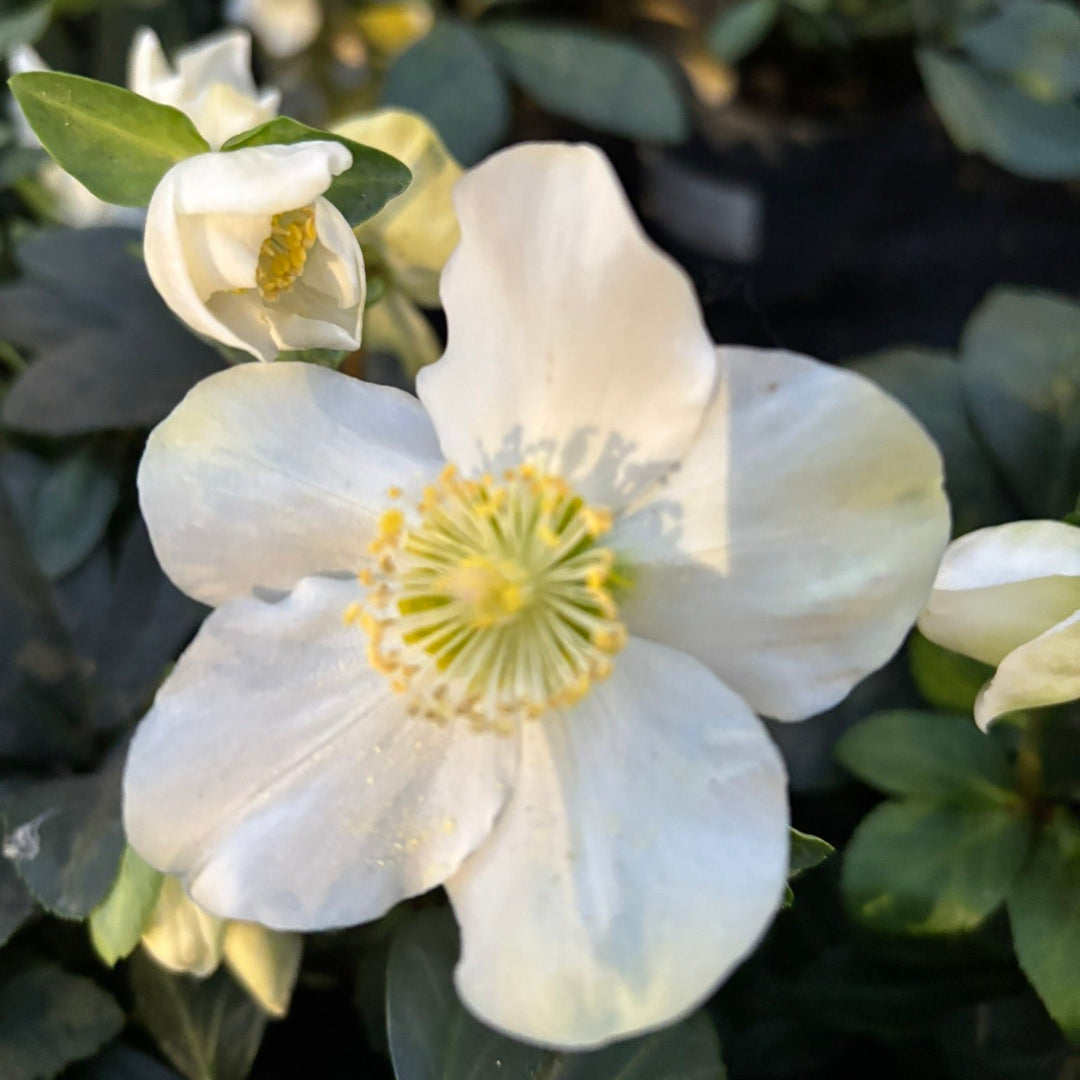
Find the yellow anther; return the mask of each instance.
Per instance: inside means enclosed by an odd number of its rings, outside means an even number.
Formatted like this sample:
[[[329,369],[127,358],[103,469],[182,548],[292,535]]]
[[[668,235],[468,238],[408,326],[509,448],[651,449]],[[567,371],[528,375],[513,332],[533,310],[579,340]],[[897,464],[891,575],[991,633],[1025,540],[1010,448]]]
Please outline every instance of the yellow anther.
[[[605,508],[583,506],[579,512],[589,534],[595,538],[605,534],[613,527],[613,517],[610,511]]]
[[[615,653],[624,648],[627,640],[627,634],[625,628],[620,624],[616,623],[610,628],[598,630],[592,635],[592,641],[599,648],[608,653]]]
[[[317,237],[313,208],[309,206],[275,215],[271,220],[271,231],[261,245],[256,268],[256,286],[263,298],[270,302],[278,300],[281,294],[290,290],[303,272],[308,254]]]
[[[345,625],[350,626],[354,625],[360,617],[361,611],[361,606],[359,602],[353,602],[348,605],[343,614],[343,621]]]
[[[378,529],[381,538],[392,539],[399,537],[404,527],[404,515],[401,510],[395,508],[385,511],[379,520]]]
[[[546,475],[529,462],[496,476],[462,477],[451,463],[445,466],[414,507],[389,506],[380,517],[370,546],[373,562],[357,575],[368,591],[348,620],[360,622],[367,634],[367,656],[373,669],[386,675],[395,693],[405,693],[409,713],[442,722],[463,721],[479,731],[513,731],[519,723],[554,708],[571,706],[587,694],[594,682],[608,677],[627,638],[611,588],[616,556],[593,541],[613,526],[610,510],[590,506],[559,478]],[[391,487],[387,498],[401,499],[402,488]]]

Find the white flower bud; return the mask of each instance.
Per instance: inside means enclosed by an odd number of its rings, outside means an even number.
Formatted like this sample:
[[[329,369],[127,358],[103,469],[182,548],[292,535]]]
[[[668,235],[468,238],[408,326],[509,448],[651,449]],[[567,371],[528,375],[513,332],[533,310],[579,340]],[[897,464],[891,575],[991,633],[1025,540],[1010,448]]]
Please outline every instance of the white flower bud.
[[[156,102],[172,106],[185,113],[212,147],[218,148],[229,138],[275,117],[280,104],[280,92],[275,89],[257,90],[251,71],[251,38],[244,30],[230,30],[177,50],[174,66],[170,64],[154,31],[144,26],[136,35],[128,58],[128,84],[133,91]]]
[[[198,333],[269,362],[281,352],[317,348],[351,350],[359,347],[366,288],[362,253],[345,217],[323,195],[335,176],[349,169],[352,157],[344,146],[330,141],[312,141],[290,145],[272,145],[195,156],[177,164],[163,177],[149,205],[144,242],[145,261],[152,281],[172,311]]]

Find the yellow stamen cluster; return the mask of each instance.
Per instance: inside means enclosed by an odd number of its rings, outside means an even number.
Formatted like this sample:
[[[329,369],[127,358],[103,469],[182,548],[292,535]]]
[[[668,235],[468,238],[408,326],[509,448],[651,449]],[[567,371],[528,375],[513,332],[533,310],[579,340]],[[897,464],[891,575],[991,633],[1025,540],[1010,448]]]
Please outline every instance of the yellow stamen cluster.
[[[317,238],[314,208],[310,206],[277,214],[272,218],[270,235],[264,240],[260,249],[256,272],[256,285],[263,298],[271,302],[278,300],[281,294],[291,290],[297,278],[302,274],[309,252]]]
[[[450,465],[413,506],[396,504],[384,513],[369,548],[371,561],[358,575],[367,595],[345,612],[346,623],[358,623],[366,633],[368,662],[389,679],[395,691],[409,695],[409,712],[443,722],[460,716],[481,729],[510,730],[517,722],[579,701],[594,683],[611,674],[613,658],[625,645],[626,635],[613,594],[615,557],[597,541],[612,528],[610,512],[587,504],[560,478],[542,474],[527,464],[495,478],[461,479]],[[391,488],[390,499],[401,499],[402,491]]]

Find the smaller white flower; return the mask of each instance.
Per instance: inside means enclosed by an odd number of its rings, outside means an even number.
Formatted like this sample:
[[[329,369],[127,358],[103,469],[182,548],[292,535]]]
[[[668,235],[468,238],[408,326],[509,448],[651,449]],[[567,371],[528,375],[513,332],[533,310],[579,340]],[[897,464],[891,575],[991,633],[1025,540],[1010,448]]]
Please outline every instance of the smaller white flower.
[[[351,350],[359,347],[366,289],[362,252],[345,217],[323,195],[335,177],[351,167],[351,155],[343,145],[328,141],[314,141],[288,145],[272,145],[199,155],[178,163],[163,177],[149,205],[143,249],[150,277],[169,307],[196,332],[269,362],[280,352],[316,348]]]
[[[273,88],[258,90],[251,72],[251,37],[243,30],[230,30],[180,49],[175,56],[175,66],[171,65],[155,32],[146,26],[136,33],[128,59],[128,86],[135,92],[153,101],[174,107],[185,113],[212,147],[218,148],[228,139],[276,116],[280,105],[280,91]]]
[[[1080,698],[1080,542],[1080,529],[1062,522],[1048,520],[1019,522],[977,530],[955,541],[946,551],[929,601],[917,624],[924,635],[938,644],[997,668],[995,675],[981,690],[975,708],[975,718],[983,730],[1004,713],[1059,704]]]
[[[62,224],[77,228],[114,224],[135,225],[141,221],[142,211],[137,209],[114,206],[98,198],[54,161],[47,159],[36,176],[47,198],[47,205],[42,209],[51,217]],[[7,60],[10,75],[50,70],[48,66],[30,45],[21,45],[12,51]],[[18,105],[12,97],[8,113],[15,130],[16,141],[19,146],[35,149],[41,145]]]
[[[323,15],[320,0],[228,0],[225,9],[227,21],[249,25],[263,49],[270,55],[277,58],[288,58],[306,49],[318,35],[323,25]]]
[[[224,920],[209,913],[187,898],[177,877],[165,878],[156,904],[143,931],[141,944],[160,965],[172,971],[203,978],[215,973],[223,960],[236,979],[267,1012],[277,1018],[286,1014],[299,970],[302,951],[302,938],[299,934],[273,931],[257,924]]]

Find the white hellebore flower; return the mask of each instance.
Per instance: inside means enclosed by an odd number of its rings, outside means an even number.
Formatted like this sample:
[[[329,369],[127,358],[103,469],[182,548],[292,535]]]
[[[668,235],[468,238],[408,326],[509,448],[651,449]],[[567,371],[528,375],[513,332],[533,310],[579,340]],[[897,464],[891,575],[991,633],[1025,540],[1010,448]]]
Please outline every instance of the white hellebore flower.
[[[135,92],[156,102],[172,106],[186,114],[215,150],[231,137],[276,117],[280,104],[281,92],[273,88],[258,91],[251,70],[251,37],[244,30],[230,30],[202,40],[177,51],[174,68],[169,62],[154,31],[144,26],[136,33],[128,59],[128,86]]]
[[[159,964],[170,970],[203,978],[217,970],[223,960],[236,979],[270,1015],[280,1017],[286,1014],[299,970],[303,944],[301,935],[273,931],[252,923],[230,922],[211,915],[187,898],[179,881],[174,877],[165,877],[154,908],[143,931],[141,944]]]
[[[995,675],[981,690],[975,706],[975,719],[984,730],[1004,713],[1064,703],[1080,696],[1080,529],[1062,522],[1048,520],[1018,522],[981,529],[957,539],[947,550],[919,625],[922,634],[936,643],[997,668]]]
[[[198,333],[269,362],[282,351],[318,348],[349,350],[359,347],[366,288],[362,252],[345,217],[323,196],[335,176],[351,167],[351,154],[344,146],[328,140],[284,145],[271,145],[193,156],[172,167],[156,188],[148,210],[144,240],[145,261],[152,281],[172,311]]]
[[[286,58],[301,52],[314,42],[323,25],[323,15],[320,0],[226,0],[225,15],[230,22],[246,24],[250,27],[265,51],[275,58]]]
[[[606,159],[593,148],[537,144],[508,149],[465,176],[455,194],[463,239],[442,276],[450,346],[419,378],[419,399],[306,364],[242,365],[201,382],[151,436],[140,472],[141,502],[162,567],[189,594],[217,607],[170,676],[133,740],[125,778],[125,822],[131,844],[154,866],[181,875],[193,900],[219,914],[288,929],[334,928],[377,918],[401,899],[445,884],[463,934],[455,984],[466,1005],[491,1026],[540,1043],[584,1048],[659,1026],[695,1007],[754,946],[779,904],[787,874],[787,813],[783,764],[754,710],[793,721],[831,706],[896,650],[926,597],[949,530],[939,454],[916,420],[865,378],[788,353],[713,346],[687,275],[645,238]]]
[[[107,225],[138,225],[142,219],[142,211],[134,208],[114,206],[101,200],[55,162],[50,159],[44,162],[37,174],[37,178],[49,201],[45,210],[50,217],[69,227],[80,228]],[[14,75],[26,72],[49,71],[49,67],[30,45],[20,45],[11,52],[7,60],[9,72]],[[13,97],[9,107],[9,114],[15,129],[16,140],[19,146],[35,149],[42,145]]]

